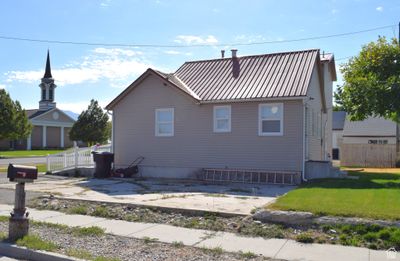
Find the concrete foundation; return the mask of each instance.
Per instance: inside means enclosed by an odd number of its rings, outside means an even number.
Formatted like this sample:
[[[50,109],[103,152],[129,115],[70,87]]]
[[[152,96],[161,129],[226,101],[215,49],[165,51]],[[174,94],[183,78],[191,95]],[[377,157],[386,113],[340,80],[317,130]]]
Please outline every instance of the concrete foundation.
[[[329,161],[307,161],[306,164],[305,173],[306,179],[315,179],[328,178],[332,177],[332,163]]]

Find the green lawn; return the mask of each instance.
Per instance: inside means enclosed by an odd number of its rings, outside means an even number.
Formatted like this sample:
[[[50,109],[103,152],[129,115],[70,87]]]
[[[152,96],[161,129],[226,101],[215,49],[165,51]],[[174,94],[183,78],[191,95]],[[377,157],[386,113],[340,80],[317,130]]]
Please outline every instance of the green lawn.
[[[36,166],[38,168],[38,172],[46,172],[47,170],[46,164],[38,164],[34,165],[30,164],[25,164],[23,165]],[[7,173],[7,170],[8,166],[0,166],[0,174],[3,173]]]
[[[46,156],[50,154],[53,154],[58,153],[64,151],[62,150],[17,150],[13,151],[0,151],[0,158],[3,157],[29,157],[42,156]]]
[[[353,216],[380,219],[389,219],[400,220],[400,169],[365,169],[361,170],[349,169],[349,175],[358,176],[359,180],[345,179],[334,179],[318,180],[307,183],[279,198],[274,204],[267,206],[267,208],[274,209],[285,210],[308,211],[317,214],[323,214],[345,216]]]

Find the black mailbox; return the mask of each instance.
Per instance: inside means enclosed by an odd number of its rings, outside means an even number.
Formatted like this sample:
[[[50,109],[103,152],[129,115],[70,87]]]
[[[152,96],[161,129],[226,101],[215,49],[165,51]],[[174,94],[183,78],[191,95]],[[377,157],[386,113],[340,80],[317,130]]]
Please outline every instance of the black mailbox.
[[[7,177],[8,177],[10,181],[21,182],[33,182],[33,180],[37,179],[38,175],[38,171],[37,167],[30,166],[18,165],[9,164],[7,173]]]

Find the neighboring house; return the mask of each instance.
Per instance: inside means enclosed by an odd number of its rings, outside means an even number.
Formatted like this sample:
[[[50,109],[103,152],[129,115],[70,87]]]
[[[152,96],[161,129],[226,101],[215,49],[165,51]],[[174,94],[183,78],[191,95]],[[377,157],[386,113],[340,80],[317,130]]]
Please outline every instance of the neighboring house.
[[[113,111],[112,121],[113,125],[112,143],[116,168],[127,167],[136,157],[143,156],[144,160],[140,166],[141,176],[168,178],[195,178],[228,179],[232,181],[267,182],[280,183],[290,183],[284,175],[288,174],[293,183],[299,183],[308,163],[315,161],[326,161],[329,165],[332,139],[332,82],[336,80],[335,62],[332,54],[321,55],[318,49],[238,57],[233,49],[232,57],[217,59],[186,62],[175,73],[167,74],[151,69],[145,72],[109,104],[106,108]]]
[[[361,121],[350,121],[346,119],[344,124],[343,137],[341,148],[341,165],[346,166],[382,167],[394,167],[396,155],[395,149],[396,139],[396,124],[392,121],[376,117],[371,117]]]
[[[346,117],[346,112],[344,111],[333,111],[332,132],[332,159],[335,160],[339,160],[340,158],[340,147],[342,143],[343,138],[343,134],[344,124]]]
[[[74,144],[69,138],[69,132],[75,121],[75,120],[56,107],[55,96],[55,90],[56,86],[52,77],[50,63],[49,51],[47,57],[45,73],[41,80],[40,89],[41,99],[39,102],[39,109],[26,110],[27,115],[33,127],[31,134],[27,139],[15,141],[0,140],[0,148],[5,149],[13,148],[14,149],[28,149],[26,150],[44,148],[61,148],[70,147]]]

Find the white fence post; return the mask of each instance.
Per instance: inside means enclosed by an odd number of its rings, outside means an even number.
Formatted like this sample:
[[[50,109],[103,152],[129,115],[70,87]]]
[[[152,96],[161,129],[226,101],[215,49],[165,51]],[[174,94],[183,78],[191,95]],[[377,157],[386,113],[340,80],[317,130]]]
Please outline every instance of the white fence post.
[[[63,156],[64,164],[64,168],[68,167],[67,166],[67,153],[64,153]]]
[[[49,156],[50,158],[49,154],[47,154],[46,159],[46,171],[50,171],[50,159]]]
[[[76,145],[74,148],[74,154],[75,168],[76,170],[78,167],[78,162],[79,158],[78,155],[79,157],[78,152],[78,148]]]

